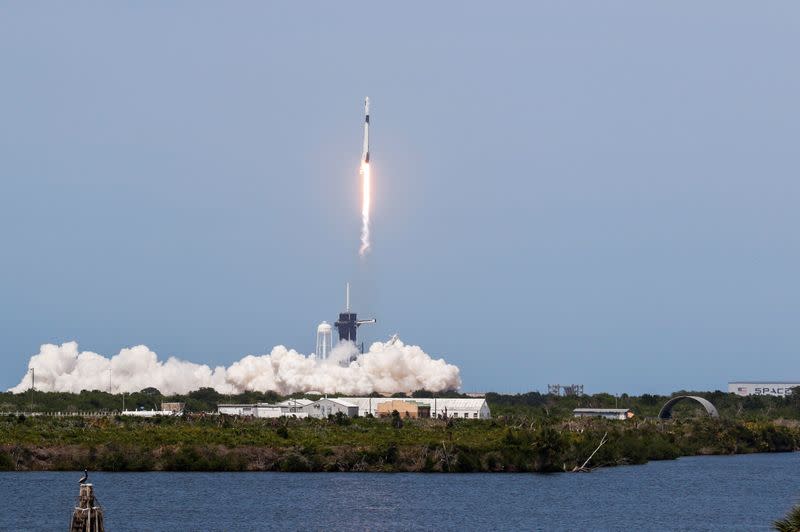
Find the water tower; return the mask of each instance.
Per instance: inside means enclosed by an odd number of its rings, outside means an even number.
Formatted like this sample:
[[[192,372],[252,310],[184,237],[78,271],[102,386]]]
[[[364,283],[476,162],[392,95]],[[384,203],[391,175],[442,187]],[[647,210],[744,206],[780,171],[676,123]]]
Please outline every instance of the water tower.
[[[316,344],[316,358],[319,360],[325,360],[328,358],[332,345],[332,326],[325,321],[324,321],[317,327]]]

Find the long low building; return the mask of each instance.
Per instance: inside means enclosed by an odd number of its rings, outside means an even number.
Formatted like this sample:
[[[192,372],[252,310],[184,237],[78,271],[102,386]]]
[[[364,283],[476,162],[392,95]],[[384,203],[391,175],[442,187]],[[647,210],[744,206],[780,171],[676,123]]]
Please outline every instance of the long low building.
[[[379,413],[378,406],[383,403],[395,401],[406,401],[429,406],[431,417],[447,417],[467,419],[491,419],[491,413],[485,398],[407,398],[342,397],[340,399],[358,406],[360,416],[364,416],[368,414],[378,417]]]
[[[322,398],[316,401],[305,399],[291,399],[275,404],[262,403],[248,404],[218,404],[219,414],[263,418],[275,418],[285,416],[326,418],[330,415],[341,413],[350,417],[371,415],[376,417],[388,415],[395,409],[404,417],[446,417],[466,419],[488,419],[492,416],[485,398],[402,398],[345,397],[341,398]]]
[[[136,410],[132,411],[124,410],[119,415],[138,417],[172,416],[177,416],[182,415],[185,407],[185,403],[171,402],[161,402],[161,411],[153,410]]]
[[[316,401],[305,399],[288,399],[278,403],[232,404],[218,404],[218,410],[220,414],[246,417],[265,418],[293,417],[302,418],[310,417],[323,418],[341,413],[350,417],[358,416],[358,407],[339,399],[322,398]]]
[[[742,396],[757,395],[785,396],[792,395],[792,388],[800,388],[800,382],[796,381],[734,381],[728,383],[728,392]]]
[[[355,417],[359,415],[359,411],[358,406],[338,398],[322,398],[304,407],[304,411],[311,417],[320,418],[326,418],[331,415],[343,414],[349,417]]]
[[[620,420],[628,419],[634,417],[634,413],[629,409],[621,408],[577,408],[573,410],[573,417],[599,417],[607,419]]]
[[[228,415],[247,417],[266,418],[278,418],[284,416],[294,416],[300,418],[309,416],[303,409],[307,405],[312,403],[312,401],[301,399],[290,405],[282,403],[272,404],[266,403],[244,404],[218,404],[218,413]]]

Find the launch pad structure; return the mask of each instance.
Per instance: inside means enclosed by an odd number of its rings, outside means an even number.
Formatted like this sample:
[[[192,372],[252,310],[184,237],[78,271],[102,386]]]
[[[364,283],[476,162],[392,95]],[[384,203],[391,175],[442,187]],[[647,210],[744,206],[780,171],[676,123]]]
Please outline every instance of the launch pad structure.
[[[350,305],[350,284],[347,282],[346,291],[346,306],[344,312],[339,313],[339,318],[334,324],[338,331],[339,335],[339,342],[350,341],[357,345],[357,328],[364,324],[373,324],[377,322],[375,318],[359,320],[356,312],[351,312]]]

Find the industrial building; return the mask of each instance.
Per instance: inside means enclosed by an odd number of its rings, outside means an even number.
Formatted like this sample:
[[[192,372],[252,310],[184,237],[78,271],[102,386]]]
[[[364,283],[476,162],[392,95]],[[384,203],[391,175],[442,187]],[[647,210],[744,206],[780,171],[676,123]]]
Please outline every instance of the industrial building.
[[[634,413],[630,409],[610,408],[577,408],[573,410],[573,417],[600,417],[605,419],[620,420],[628,419],[634,417]]]
[[[358,407],[354,405],[338,399],[330,399],[324,398],[317,401],[313,401],[306,399],[288,399],[279,403],[272,404],[266,403],[244,404],[218,404],[218,412],[221,414],[246,417],[265,418],[276,418],[286,416],[301,418],[310,417],[323,418],[340,412],[350,417],[358,416]]]
[[[466,419],[488,419],[492,416],[485,398],[415,398],[411,399],[360,397],[344,397],[342,398],[322,398],[316,401],[305,399],[291,399],[275,404],[260,403],[250,404],[218,404],[219,414],[261,418],[274,418],[284,416],[327,418],[340,412],[350,417],[371,415],[377,417],[390,415],[395,409],[404,417],[448,417]]]
[[[431,409],[430,405],[412,400],[395,399],[395,400],[380,403],[377,408],[377,413],[378,417],[387,417],[392,415],[396,411],[403,418],[431,418]]]
[[[300,412],[305,412],[305,408],[314,403],[314,401],[307,399],[302,398],[298,399],[291,398],[284,401],[275,404],[274,406],[282,407],[280,408],[287,413],[293,414]]]
[[[335,415],[340,413],[350,417],[357,417],[359,412],[358,406],[337,398],[323,398],[304,407],[304,411],[308,416],[318,418],[326,418],[331,415]]]
[[[283,401],[285,402],[276,404],[261,403],[249,404],[218,404],[218,414],[247,417],[264,418],[276,418],[284,416],[294,416],[300,418],[309,416],[302,408],[313,402],[305,399]]]
[[[127,410],[123,410],[120,414],[125,416],[144,417],[167,416],[178,416],[183,414],[185,403],[169,402],[161,402],[161,410],[135,410],[131,411]]]
[[[743,396],[758,395],[784,396],[792,395],[792,388],[800,388],[800,381],[735,381],[728,383],[728,392]]]
[[[449,417],[467,419],[489,419],[491,415],[488,404],[484,398],[415,398],[406,400],[429,406],[431,417]],[[398,400],[393,398],[355,397],[343,397],[342,400],[357,405],[359,409],[359,415],[364,416],[368,414],[379,417],[378,406],[384,403]]]
[[[161,412],[172,412],[175,414],[182,414],[185,407],[185,403],[179,402],[161,402]]]

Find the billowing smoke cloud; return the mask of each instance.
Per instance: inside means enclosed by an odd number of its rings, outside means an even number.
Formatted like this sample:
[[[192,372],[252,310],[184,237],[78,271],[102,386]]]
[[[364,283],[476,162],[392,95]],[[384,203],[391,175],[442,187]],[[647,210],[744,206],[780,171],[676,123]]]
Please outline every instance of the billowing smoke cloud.
[[[144,345],[123,349],[111,359],[90,351],[79,352],[77,342],[68,342],[61,345],[46,344],[41,346],[39,353],[31,357],[27,368],[35,370],[36,390],[78,393],[82,390],[101,390],[113,392],[136,392],[148,387],[155,387],[165,394],[182,394],[204,387],[211,387],[222,393],[239,393],[247,390],[260,391],[274,391],[280,394],[311,391],[326,393],[360,394],[405,392],[422,389],[433,391],[456,389],[461,386],[459,369],[441,359],[433,359],[418,346],[410,346],[396,340],[385,343],[374,342],[367,353],[359,354],[352,343],[342,343],[332,350],[328,360],[318,360],[314,355],[306,356],[283,346],[275,346],[269,354],[247,356],[226,368],[221,366],[214,368],[173,358],[161,362],[156,354]],[[30,370],[19,384],[9,391],[19,394],[31,388]],[[357,356],[356,361],[346,362]]]

